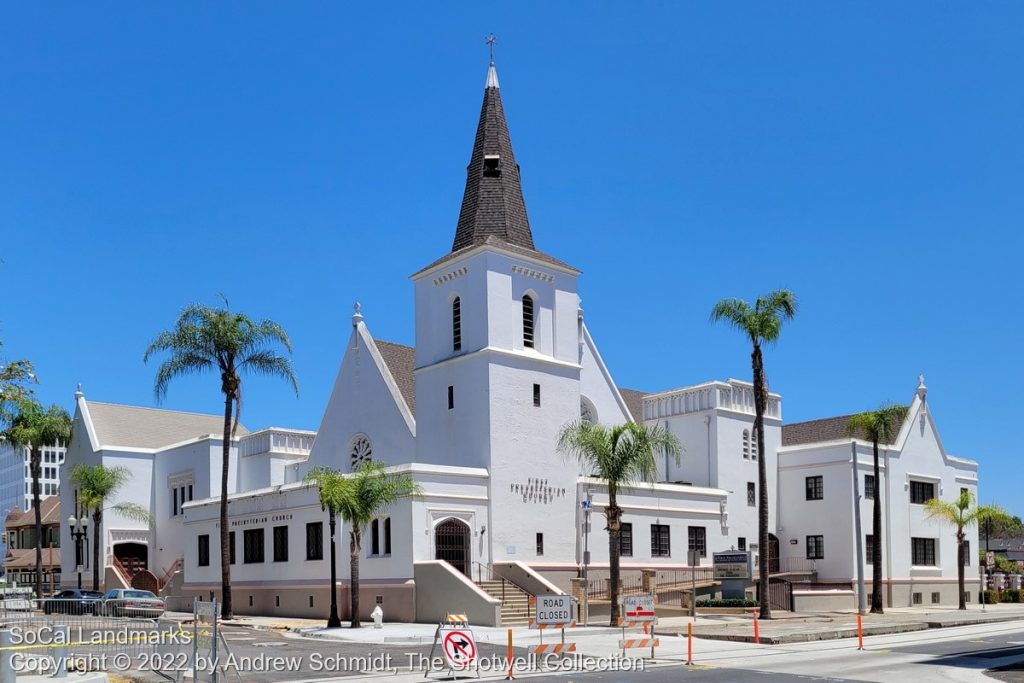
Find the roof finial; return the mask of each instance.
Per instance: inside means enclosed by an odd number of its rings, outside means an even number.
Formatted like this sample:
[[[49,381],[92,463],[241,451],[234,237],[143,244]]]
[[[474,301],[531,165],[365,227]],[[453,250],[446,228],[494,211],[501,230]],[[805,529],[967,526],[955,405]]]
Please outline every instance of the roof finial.
[[[84,396],[84,394],[82,390],[82,385],[81,383],[77,383],[77,389],[75,393],[76,400]]]
[[[492,33],[485,37],[485,42],[489,45],[490,59],[490,65],[493,66],[494,64],[494,45],[496,44],[497,40],[496,36]]]
[[[363,321],[364,318],[361,312],[361,306],[360,302],[356,301],[353,306],[354,312],[352,318],[352,322],[353,326],[358,326],[359,323]]]

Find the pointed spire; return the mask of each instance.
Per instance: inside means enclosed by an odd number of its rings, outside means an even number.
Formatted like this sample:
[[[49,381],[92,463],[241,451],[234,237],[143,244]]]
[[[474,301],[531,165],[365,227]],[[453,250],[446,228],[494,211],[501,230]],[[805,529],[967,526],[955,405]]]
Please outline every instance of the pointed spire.
[[[467,179],[452,252],[484,241],[491,237],[531,250],[535,249],[522,193],[519,167],[515,159],[501,99],[496,69],[493,60],[493,46],[496,40],[492,35],[487,38],[491,53],[482,108],[470,161],[467,170]]]

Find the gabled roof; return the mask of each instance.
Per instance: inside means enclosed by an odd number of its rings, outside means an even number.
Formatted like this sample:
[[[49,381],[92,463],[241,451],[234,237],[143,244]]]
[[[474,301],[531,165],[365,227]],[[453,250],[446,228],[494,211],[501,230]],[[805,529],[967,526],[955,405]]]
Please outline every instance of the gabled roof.
[[[531,250],[535,248],[522,193],[519,167],[515,160],[500,93],[495,67],[490,64],[476,136],[468,168],[464,195],[452,248],[453,252],[483,241],[489,236],[494,236],[506,242]]]
[[[629,389],[619,388],[619,392],[623,400],[626,404],[634,422],[641,424],[643,423],[643,398],[647,393]]]
[[[415,349],[409,346],[385,341],[374,340],[375,344],[397,385],[402,396],[411,412],[415,415],[415,385],[413,373],[415,365]]]
[[[852,438],[848,430],[847,426],[852,415],[845,415],[789,424],[783,424],[782,429],[782,447],[842,440],[848,440]],[[902,422],[894,429],[894,435],[898,433],[902,426]],[[866,440],[863,434],[857,433],[856,438]]]
[[[16,569],[26,569],[35,567],[35,548],[27,548],[25,549],[8,549],[8,553],[4,563],[4,567],[9,570]],[[43,567],[61,567],[61,559],[60,548],[54,548],[44,547],[42,550]]]
[[[157,449],[199,437],[223,434],[223,416],[193,413],[107,403],[87,401],[87,406],[98,444],[102,446],[115,446],[131,448]],[[238,435],[248,434],[248,430],[239,424]]]
[[[60,524],[60,496],[52,495],[41,500],[40,505],[41,519],[43,526]],[[16,528],[34,526],[35,522],[35,513],[33,507],[23,512],[16,506],[7,516],[5,523],[5,528]]]

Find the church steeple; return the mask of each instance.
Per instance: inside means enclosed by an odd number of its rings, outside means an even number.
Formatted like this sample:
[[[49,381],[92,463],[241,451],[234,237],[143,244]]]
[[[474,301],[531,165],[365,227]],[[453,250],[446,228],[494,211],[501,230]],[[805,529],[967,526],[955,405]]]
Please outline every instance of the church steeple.
[[[478,127],[468,168],[466,185],[452,250],[454,252],[493,237],[510,244],[531,250],[535,249],[521,188],[519,167],[515,160],[501,99],[498,79],[493,59],[493,43],[492,58],[488,69],[483,102]]]

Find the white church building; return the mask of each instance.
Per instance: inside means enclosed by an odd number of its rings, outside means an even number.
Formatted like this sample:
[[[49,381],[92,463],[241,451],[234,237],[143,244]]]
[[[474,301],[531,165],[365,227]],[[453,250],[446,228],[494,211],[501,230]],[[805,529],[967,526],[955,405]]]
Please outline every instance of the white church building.
[[[652,394],[618,388],[586,326],[578,292],[580,271],[537,248],[530,228],[494,65],[490,65],[452,250],[411,275],[415,297],[415,348],[375,339],[358,304],[339,342],[340,368],[317,432],[273,428],[251,433],[242,429],[233,448],[230,502],[235,611],[323,617],[329,602],[329,542],[316,491],[302,480],[311,467],[323,465],[347,471],[369,457],[414,476],[423,492],[396,505],[364,532],[361,603],[367,612],[382,603],[388,619],[429,621],[448,608],[469,611],[474,623],[501,623],[503,605],[487,580],[502,576],[529,593],[568,591],[583,567],[582,501],[591,498],[595,514],[589,541],[593,576],[607,570],[608,544],[600,513],[607,500],[605,487],[555,450],[561,427],[580,418],[611,425],[632,420],[664,425],[680,438],[685,450],[681,462],[661,461],[657,482],[633,486],[619,496],[624,512],[623,566],[626,571],[682,569],[692,548],[710,565],[712,552],[733,549],[757,552],[757,445],[753,438],[752,384],[731,379]],[[184,596],[219,594],[220,417],[91,402],[79,391],[68,463],[99,462],[129,466],[134,476],[122,497],[151,508],[155,522],[150,526],[111,516],[100,532],[106,581],[125,581],[125,563],[146,569]],[[765,455],[769,474],[773,570],[851,589],[856,575],[853,479],[871,474],[871,444],[846,436],[846,416],[785,426],[780,395],[771,393],[765,423]],[[963,488],[977,491],[977,463],[946,454],[931,418],[922,378],[896,442],[885,446],[883,469],[885,571],[889,605],[956,601],[956,550],[953,531],[923,519],[922,496],[952,498]],[[348,529],[339,523],[338,564],[342,611],[347,610]],[[74,487],[66,483],[60,489],[64,509],[74,509]],[[871,529],[871,500],[860,501],[865,529]],[[62,577],[74,580],[73,553],[68,552]],[[977,589],[977,572],[972,566],[968,581]]]

